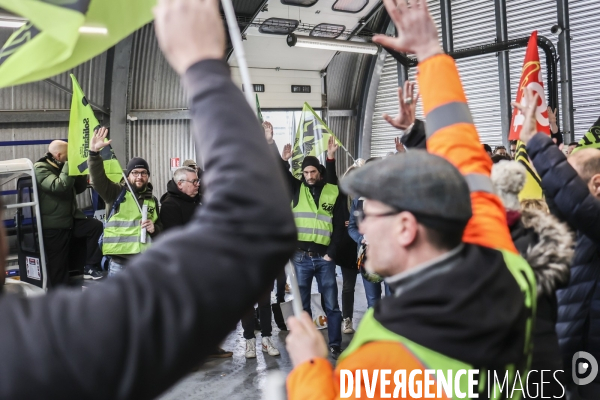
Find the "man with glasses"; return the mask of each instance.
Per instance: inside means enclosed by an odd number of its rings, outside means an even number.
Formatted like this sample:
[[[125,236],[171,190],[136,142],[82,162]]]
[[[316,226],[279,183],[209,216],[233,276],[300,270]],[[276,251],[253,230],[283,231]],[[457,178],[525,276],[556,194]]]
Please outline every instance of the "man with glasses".
[[[159,202],[152,194],[153,188],[149,180],[150,172],[148,164],[144,159],[137,157],[131,159],[127,165],[125,176],[128,181],[123,180],[119,183],[112,182],[105,173],[103,160],[99,152],[112,141],[104,141],[108,133],[107,129],[103,127],[96,131],[90,141],[90,148],[88,160],[90,178],[93,187],[106,203],[106,219],[102,243],[102,250],[104,255],[110,257],[109,268],[109,276],[113,276],[123,270],[129,258],[140,253],[148,248],[153,238],[162,231],[162,225],[159,218]],[[144,211],[144,205],[147,210],[146,219],[143,220],[140,210]],[[146,229],[145,241],[142,233]]]
[[[160,219],[163,225],[165,231],[171,228],[187,224],[191,219],[197,206],[200,205],[200,197],[199,193],[200,181],[198,178],[196,170],[191,167],[185,166],[176,170],[173,175],[173,179],[168,182],[167,187],[167,191],[161,198],[161,202]]]

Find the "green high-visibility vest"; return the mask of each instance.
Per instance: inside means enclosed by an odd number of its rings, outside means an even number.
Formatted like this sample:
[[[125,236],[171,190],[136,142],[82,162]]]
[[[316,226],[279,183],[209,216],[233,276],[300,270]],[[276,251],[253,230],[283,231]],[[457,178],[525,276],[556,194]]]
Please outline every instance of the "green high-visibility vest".
[[[315,203],[308,186],[302,184],[300,191],[298,203],[293,209],[294,216],[298,234],[298,241],[313,242],[317,244],[328,246],[331,241],[331,235],[333,231],[333,211],[334,205],[339,194],[339,190],[336,185],[326,184],[323,188],[320,196],[318,208]]]
[[[103,255],[132,255],[141,253],[150,246],[151,240],[149,233],[146,237],[146,243],[140,242],[142,216],[137,205],[137,201],[131,193],[127,191],[123,200],[119,206],[119,210],[105,223],[102,249]],[[153,199],[146,199],[143,204],[148,206],[148,212],[147,217],[155,223],[158,219],[158,208]]]
[[[507,387],[511,390],[515,384],[517,388],[521,388],[521,384],[517,380],[517,370],[521,380],[524,384],[530,366],[533,347],[533,342],[531,337],[537,300],[536,285],[535,277],[531,268],[521,256],[499,249],[503,254],[505,263],[521,289],[524,296],[524,305],[528,312],[523,353],[523,361],[521,365],[505,365],[505,370],[493,373],[480,369],[478,393],[485,394],[489,392],[491,399],[502,399]],[[481,366],[473,366],[430,349],[391,331],[384,327],[374,316],[374,311],[372,307],[364,315],[348,348],[340,355],[339,362],[348,357],[362,346],[368,343],[377,341],[388,342],[399,342],[404,346],[418,359],[425,369],[441,370],[443,371],[452,370],[453,374],[460,370],[477,369]],[[460,391],[468,394],[468,382],[467,375],[462,375],[460,381]],[[517,400],[521,399],[522,391],[516,390],[511,398]],[[507,385],[504,385],[503,379],[506,374],[507,378]]]

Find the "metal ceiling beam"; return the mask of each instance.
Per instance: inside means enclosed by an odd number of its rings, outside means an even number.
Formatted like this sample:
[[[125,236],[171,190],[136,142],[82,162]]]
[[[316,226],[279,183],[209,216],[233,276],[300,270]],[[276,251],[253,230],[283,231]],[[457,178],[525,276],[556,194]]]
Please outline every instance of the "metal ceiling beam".
[[[451,5],[451,0],[440,0],[441,13],[441,17],[442,39],[444,51],[447,53],[454,51],[453,44],[452,16]]]
[[[343,110],[341,109],[337,110],[329,109],[327,112],[328,117],[352,117],[357,115],[356,110],[350,109]]]
[[[563,116],[563,131],[565,142],[568,143],[574,141],[574,111],[572,81],[570,33],[570,24],[569,17],[568,0],[557,0],[558,24],[562,31],[559,35],[558,48],[560,62],[561,78],[561,93]]]
[[[150,120],[189,120],[191,117],[188,109],[173,109],[171,110],[130,110],[127,114],[127,121]]]
[[[129,88],[130,69],[133,34],[131,34],[116,45],[114,52],[114,59],[112,69],[112,77],[110,107],[111,112],[110,137],[112,141],[112,147],[122,167],[124,167],[128,161],[127,146],[127,103]]]
[[[510,77],[509,52],[498,52],[499,87],[501,114],[502,142],[507,149],[510,149],[508,137],[510,130],[510,126],[512,118],[511,95]],[[506,0],[495,0],[496,38],[497,42],[504,42],[508,41],[507,21]]]

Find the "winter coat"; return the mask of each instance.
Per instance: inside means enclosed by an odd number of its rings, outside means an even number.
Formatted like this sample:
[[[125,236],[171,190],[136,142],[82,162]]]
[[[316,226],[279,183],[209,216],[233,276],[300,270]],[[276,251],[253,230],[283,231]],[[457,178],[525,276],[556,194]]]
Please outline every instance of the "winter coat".
[[[537,210],[523,210],[511,225],[509,218],[509,225],[512,237],[516,247],[532,268],[536,276],[538,299],[533,337],[534,346],[531,369],[536,371],[549,370],[554,374],[556,371],[564,371],[563,363],[555,327],[557,320],[557,308],[556,289],[564,287],[568,283],[573,252],[573,240],[572,235],[567,226],[561,223],[553,216]],[[544,396],[551,396],[555,398],[562,398],[563,387],[553,378],[544,388]],[[537,374],[535,379],[528,381],[532,397],[536,390],[535,383],[540,381]],[[565,387],[567,378],[563,372],[559,372],[556,376]]]
[[[76,195],[85,191],[87,187],[87,180],[86,176],[68,176],[68,162],[63,163],[62,168],[48,155],[39,160],[34,164],[36,181],[39,190],[38,193],[40,205],[41,220],[43,229],[71,229],[73,225],[73,219],[86,219],[82,211],[77,208]]]
[[[155,399],[201,363],[235,327],[242,317],[273,284],[292,254],[297,237],[283,175],[273,172],[278,167],[265,143],[264,133],[242,94],[232,81],[227,63],[221,60],[205,60],[192,65],[182,78],[190,100],[190,115],[195,127],[191,130],[207,168],[204,178],[207,196],[203,207],[185,227],[171,231],[158,238],[148,250],[132,259],[127,268],[117,276],[84,291],[60,289],[42,298],[25,298],[9,295],[0,296],[0,399]],[[235,110],[235,118],[231,118],[231,110]]]
[[[200,204],[200,196],[199,192],[194,198],[180,191],[176,183],[172,180],[170,180],[167,185],[167,192],[161,197],[160,218],[163,226],[163,230],[165,231],[171,228],[187,224],[192,218],[196,209]]]
[[[536,134],[527,145],[527,151],[542,181],[542,185],[548,205],[555,215],[576,230],[577,241],[571,268],[571,277],[567,288],[557,291],[558,311],[556,329],[563,358],[563,364],[567,377],[571,377],[572,359],[577,351],[586,351],[600,361],[600,200],[593,196],[586,185],[567,161],[566,157],[556,146],[548,136],[541,134]],[[580,397],[594,399],[600,398],[600,373],[592,383],[577,387]]]

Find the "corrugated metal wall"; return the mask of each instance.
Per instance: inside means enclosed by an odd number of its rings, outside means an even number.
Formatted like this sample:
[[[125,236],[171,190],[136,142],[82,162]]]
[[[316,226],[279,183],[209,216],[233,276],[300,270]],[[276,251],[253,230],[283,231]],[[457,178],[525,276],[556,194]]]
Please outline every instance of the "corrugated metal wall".
[[[134,34],[132,49],[131,71],[129,93],[128,110],[166,110],[187,109],[187,98],[181,85],[179,76],[168,64],[160,50],[155,36],[153,24],[148,24]],[[148,162],[151,170],[151,181],[154,187],[156,197],[159,198],[166,190],[166,185],[172,176],[170,165],[170,158],[180,158],[181,165],[185,159],[195,159],[195,149],[190,130],[190,120],[164,120],[129,121],[128,126],[128,159],[135,157],[142,157]]]
[[[180,157],[181,165],[187,159],[195,159],[195,147],[190,131],[190,120],[156,120],[154,121],[138,121],[129,123],[130,138],[129,143],[129,153],[131,157],[143,157],[149,164],[151,172],[150,181],[154,188],[154,195],[160,200],[161,195],[166,192],[166,184],[172,177],[170,166],[170,158]]]
[[[575,123],[574,130],[576,139],[579,139],[600,116],[600,28],[598,28],[598,10],[599,2],[595,0],[570,0],[569,7],[571,31],[572,73],[573,79],[572,86],[573,90],[574,116]]]
[[[370,65],[372,56],[362,54],[346,53],[338,53],[332,60],[327,69],[327,105],[329,110],[357,110],[358,102],[362,95],[361,80]],[[328,116],[328,125],[347,149],[350,155],[355,158],[357,157],[355,142],[357,131],[358,117],[356,116],[340,117]],[[340,177],[353,162],[343,149],[339,149],[337,159],[337,172]]]

